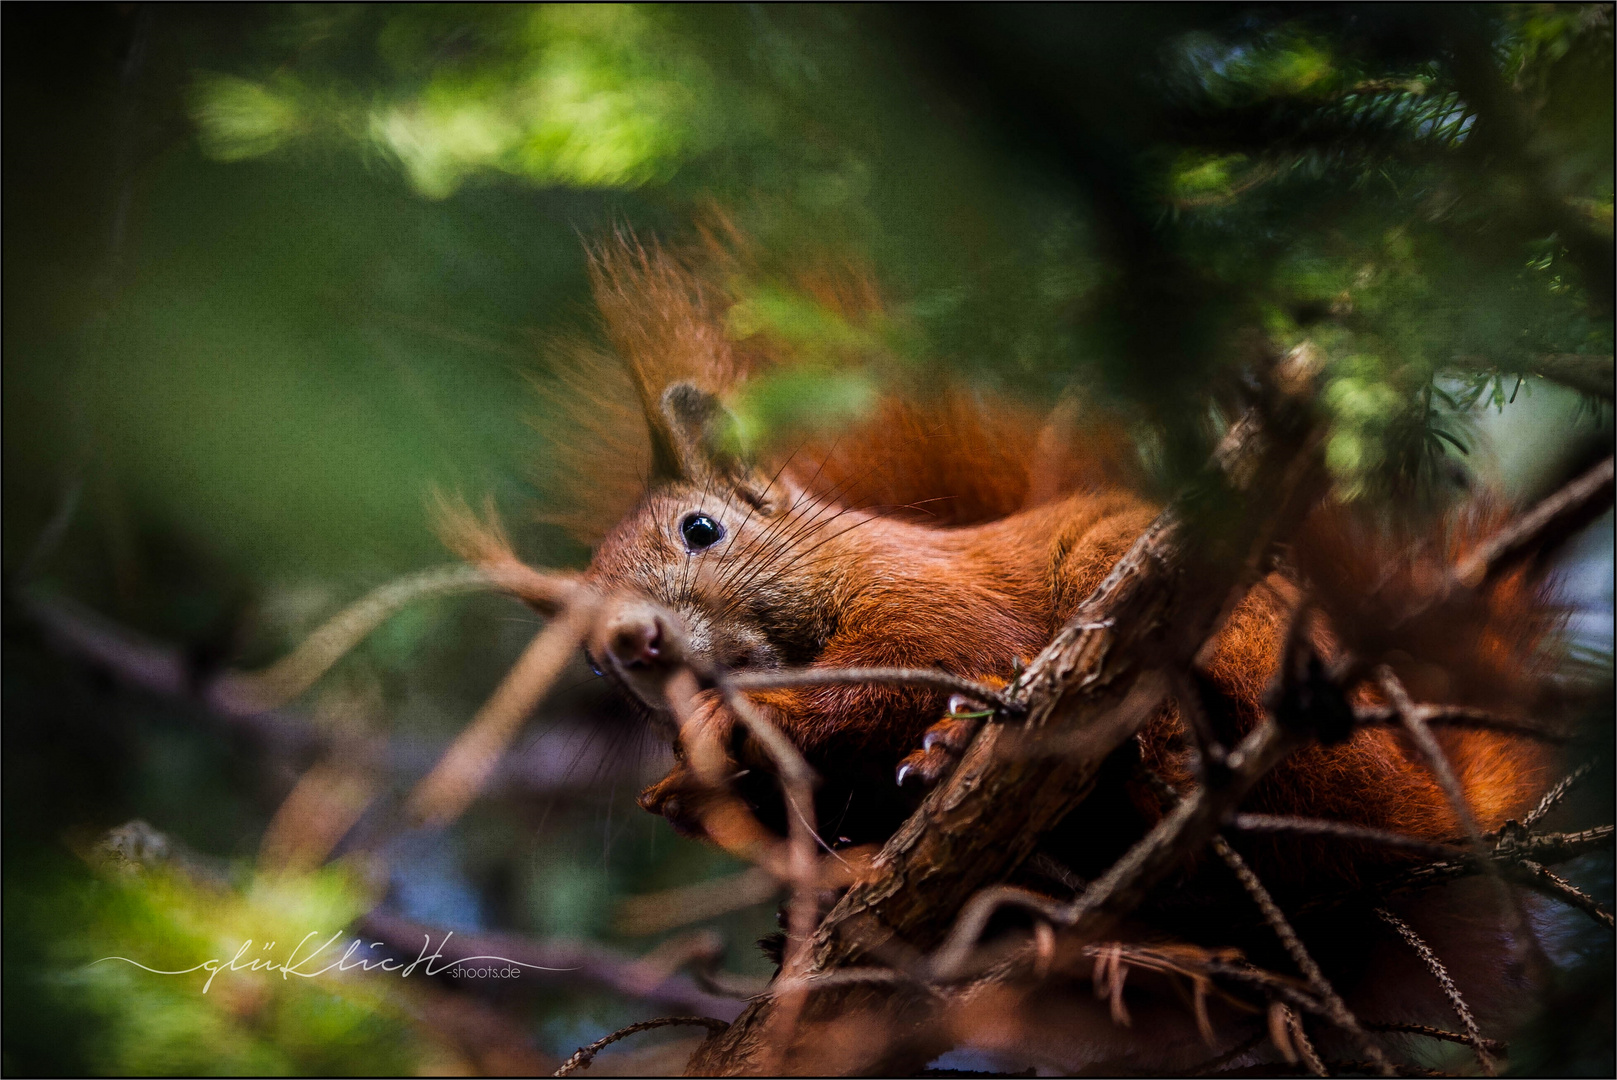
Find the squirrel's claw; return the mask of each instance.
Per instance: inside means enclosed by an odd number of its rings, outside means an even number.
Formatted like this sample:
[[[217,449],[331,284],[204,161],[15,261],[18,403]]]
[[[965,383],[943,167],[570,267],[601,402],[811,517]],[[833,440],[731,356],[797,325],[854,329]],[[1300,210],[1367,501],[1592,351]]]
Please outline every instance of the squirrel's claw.
[[[924,792],[937,784],[955,763],[957,757],[942,746],[914,751],[899,763],[896,775],[896,782],[899,787]]]
[[[896,781],[901,788],[912,788],[923,791],[935,786],[955,765],[975,735],[981,721],[978,716],[947,716],[928,729],[923,738],[921,748],[902,759],[898,767]]]
[[[956,757],[962,754],[974,736],[980,724],[980,717],[950,715],[929,728],[923,737],[922,750],[930,750],[936,747],[941,747]]]

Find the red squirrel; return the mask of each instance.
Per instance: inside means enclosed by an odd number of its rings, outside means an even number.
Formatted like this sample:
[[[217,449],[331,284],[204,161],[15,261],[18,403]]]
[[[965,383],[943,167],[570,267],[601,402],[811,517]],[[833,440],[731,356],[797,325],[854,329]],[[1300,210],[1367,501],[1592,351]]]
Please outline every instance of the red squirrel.
[[[567,369],[580,427],[556,451],[574,472],[572,525],[622,513],[598,538],[585,580],[617,599],[588,649],[595,667],[611,673],[650,711],[666,710],[663,679],[684,659],[733,671],[790,667],[922,667],[1001,684],[1041,650],[1161,509],[1129,485],[1124,441],[1101,423],[1074,439],[1071,410],[1044,425],[1029,408],[960,394],[927,402],[891,399],[833,443],[750,461],[738,450],[721,397],[769,362],[762,347],[727,334],[723,292],[674,256],[628,241],[602,248],[593,262],[595,294],[615,356],[575,342]],[[1198,683],[1213,724],[1230,742],[1259,721],[1288,623],[1304,589],[1323,616],[1322,645],[1393,667],[1418,701],[1505,706],[1529,702],[1550,617],[1532,583],[1518,573],[1486,593],[1466,618],[1422,606],[1464,547],[1486,534],[1489,522],[1473,512],[1413,549],[1353,524],[1353,516],[1329,505],[1316,511],[1285,554],[1288,571],[1271,573],[1236,609]],[[948,723],[946,694],[914,688],[860,685],[771,690],[748,695],[821,775],[816,819],[827,844],[881,842],[953,762],[969,729]],[[1246,802],[1249,810],[1332,819],[1444,842],[1461,836],[1461,827],[1428,767],[1401,734],[1363,728],[1337,746],[1311,745],[1276,768]],[[1060,853],[1081,878],[1098,874],[1164,811],[1157,794],[1140,780],[1139,761],[1182,790],[1191,782],[1190,742],[1171,703],[1144,727],[1137,745],[1079,813],[1085,819]],[[1522,814],[1553,780],[1553,760],[1539,743],[1492,732],[1446,730],[1439,734],[1482,829]],[[1276,887],[1349,888],[1407,853],[1275,836],[1245,845],[1258,876]],[[738,786],[772,828],[785,832],[767,763],[710,690],[703,694],[700,723],[717,725],[737,766]],[[641,806],[700,833],[703,789],[683,762],[640,796]],[[823,302],[846,302],[830,288]]]
[[[1125,485],[1115,434],[1092,435],[1089,462],[1058,459],[1086,451],[1052,439],[1027,408],[948,397],[928,408],[891,399],[827,449],[798,449],[776,461],[747,461],[737,449],[720,396],[755,366],[727,336],[710,286],[671,255],[626,242],[600,250],[594,264],[595,291],[612,342],[630,377],[626,393],[598,389],[617,360],[587,353],[583,378],[599,390],[588,408],[598,439],[572,439],[575,508],[598,506],[612,481],[588,466],[592,454],[637,462],[624,489],[640,486],[633,508],[599,538],[586,578],[602,590],[648,601],[618,603],[591,656],[599,670],[612,670],[647,708],[664,709],[658,673],[676,660],[664,651],[675,636],[696,659],[725,668],[900,666],[937,668],[988,682],[1004,682],[1049,640],[1161,509]],[[1315,514],[1288,555],[1336,632],[1368,660],[1392,662],[1418,700],[1497,706],[1529,695],[1549,614],[1519,575],[1494,588],[1466,625],[1403,617],[1490,523],[1472,514],[1416,562],[1327,508]],[[935,781],[951,755],[922,752],[922,737],[945,716],[945,697],[932,691],[864,685],[764,691],[750,694],[823,774],[837,797],[904,805],[864,785]],[[1342,747],[1307,751],[1254,798],[1267,809],[1327,816],[1438,839],[1456,837],[1458,825],[1427,769],[1391,733],[1365,731]],[[1205,680],[1226,720],[1242,731],[1257,720],[1298,585],[1277,572],[1252,591],[1223,632]],[[1548,762],[1536,744],[1494,733],[1444,735],[1479,820],[1492,828],[1541,792]],[[1143,753],[1166,774],[1184,775],[1171,708],[1148,729]],[[643,795],[644,806],[678,815],[679,770]],[[638,454],[600,443],[614,405],[620,444],[629,428],[645,441]],[[837,814],[821,819],[834,840]]]

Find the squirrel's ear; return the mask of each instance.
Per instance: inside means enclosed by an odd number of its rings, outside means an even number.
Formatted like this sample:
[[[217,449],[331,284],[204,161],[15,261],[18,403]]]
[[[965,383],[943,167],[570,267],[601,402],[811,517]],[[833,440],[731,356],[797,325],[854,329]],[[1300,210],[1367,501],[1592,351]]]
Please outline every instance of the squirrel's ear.
[[[685,381],[671,385],[662,393],[659,417],[650,418],[653,449],[653,473],[656,478],[692,482],[719,480],[736,488],[741,497],[761,509],[767,508],[767,484],[760,482],[742,456],[735,420],[715,395]]]

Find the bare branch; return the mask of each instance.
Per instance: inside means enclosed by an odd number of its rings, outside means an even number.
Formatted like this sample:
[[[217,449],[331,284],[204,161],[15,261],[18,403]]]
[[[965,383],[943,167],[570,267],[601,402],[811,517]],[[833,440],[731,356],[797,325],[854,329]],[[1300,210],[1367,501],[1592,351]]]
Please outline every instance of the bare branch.
[[[1231,819],[1230,826],[1238,831],[1252,833],[1283,833],[1324,836],[1416,851],[1437,858],[1452,858],[1464,854],[1463,850],[1449,844],[1434,843],[1416,837],[1329,820],[1259,814],[1241,813]]]
[[[1330,1075],[1329,1071],[1309,1039],[1303,1026],[1301,1016],[1289,1006],[1281,1005],[1290,1040],[1297,1053],[1315,1076],[1326,1077]]]
[[[1377,682],[1399,715],[1438,783],[1486,872],[1497,884],[1502,912],[1516,953],[1526,964],[1542,966],[1546,961],[1517,894],[1511,891],[1499,869],[1489,857],[1490,849],[1448,758],[1390,667],[1382,665],[1376,671]]]
[[[1219,1070],[1257,1047],[1264,1039],[1267,1033],[1261,1030],[1203,1064],[1188,1071],[1186,1075],[1190,1077],[1198,1077],[1216,1074]]]
[[[1396,931],[1424,962],[1438,982],[1464,1027],[1468,1042],[1473,1048],[1481,1068],[1487,1076],[1497,1075],[1497,1063],[1487,1048],[1473,1015],[1453,981],[1445,965],[1420,935],[1404,921],[1383,907],[1377,907],[1374,913]]]
[[[1525,828],[1531,828],[1561,802],[1575,784],[1590,773],[1594,766],[1594,762],[1584,762],[1571,773],[1555,784],[1541,799],[1532,811],[1523,818],[1521,825]]]
[[[1222,979],[1260,992],[1264,997],[1328,1019],[1328,1006],[1315,995],[1303,980],[1256,967],[1243,959],[1236,950],[1209,950],[1187,945],[1135,945],[1112,942],[1086,946],[1080,951],[1083,956],[1099,958],[1110,956],[1112,963],[1121,962],[1149,970],[1180,975],[1212,985],[1212,980]],[[1237,996],[1219,991],[1226,1002],[1253,1012],[1263,1012],[1261,1007]]]
[[[657,934],[674,927],[710,918],[769,900],[780,892],[780,885],[775,876],[762,868],[754,868],[720,879],[628,898],[619,903],[616,924],[620,932],[635,936]]]
[[[456,564],[410,574],[379,587],[338,613],[304,639],[295,650],[262,672],[230,672],[216,679],[207,695],[227,712],[263,711],[285,703],[302,694],[340,658],[405,606],[424,599],[479,591],[506,590],[523,597],[530,593],[569,598],[578,587],[564,575],[548,575],[519,564],[491,569]]]
[[[1556,353],[1538,355],[1528,359],[1512,361],[1474,354],[1455,356],[1455,365],[1473,370],[1518,374],[1534,374],[1585,394],[1611,402],[1614,392],[1614,357],[1610,354],[1599,355],[1589,354]]]
[[[1613,504],[1614,459],[1608,457],[1502,529],[1473,552],[1454,569],[1454,580],[1468,588],[1477,588],[1548,546],[1553,546],[1596,518]]]
[[[1232,871],[1261,910],[1265,919],[1324,1006],[1328,1018],[1352,1037],[1369,1060],[1375,1063],[1380,1074],[1386,1076],[1395,1075],[1392,1067],[1381,1050],[1368,1035],[1358,1020],[1342,1000],[1313,959],[1291,925],[1261,882],[1241,857],[1221,836],[1216,835],[1211,839],[1214,850]]]
[[[1427,725],[1488,730],[1522,736],[1550,743],[1565,743],[1573,738],[1571,733],[1542,725],[1533,721],[1508,718],[1486,710],[1468,707],[1416,704],[1412,707]],[[1354,709],[1355,722],[1362,726],[1402,725],[1397,709],[1386,706],[1361,706]]]
[[[1503,838],[1492,855],[1493,862],[1501,862],[1529,858],[1545,862],[1562,861],[1611,844],[1617,826],[1607,824],[1571,832],[1540,834],[1519,838]]]
[[[1612,911],[1571,883],[1550,871],[1540,863],[1527,859],[1521,859],[1512,864],[1505,864],[1504,871],[1506,876],[1530,886],[1588,914],[1598,923],[1608,929],[1617,928]]]
[[[34,590],[20,590],[18,601],[40,627],[49,641],[66,654],[90,663],[125,686],[167,697],[189,699],[238,726],[254,730],[296,753],[321,742],[321,734],[307,717],[290,712],[249,708],[202,694],[197,685],[199,675],[180,647],[151,639],[119,625],[71,599]]]
[[[1228,770],[1216,787],[1201,787],[1182,799],[1153,830],[1080,897],[1084,912],[1073,925],[1089,924],[1097,930],[1106,923],[1101,913],[1121,913],[1133,909],[1144,898],[1145,892],[1178,863],[1185,853],[1195,851],[1213,838],[1221,822],[1263,775],[1306,738],[1285,728],[1271,718],[1264,721],[1231,752],[1227,759]]]
[[[1559,353],[1538,355],[1528,363],[1532,371],[1560,384],[1609,401],[1614,397],[1614,358],[1612,354],[1599,355]]]
[[[1369,888],[1374,895],[1384,897],[1398,892],[1428,888],[1492,868],[1492,872],[1503,872],[1508,865],[1526,859],[1541,862],[1556,862],[1574,858],[1592,851],[1609,849],[1617,829],[1609,824],[1571,833],[1545,834],[1503,841],[1481,858],[1470,852],[1458,857],[1413,868],[1373,883]],[[1329,906],[1347,899],[1342,896],[1311,902],[1309,909]]]
[[[1419,1035],[1435,1039],[1467,1045],[1472,1045],[1471,1037],[1464,1034],[1422,1024],[1389,1022],[1365,1022],[1364,1026],[1370,1030],[1392,1033]],[[1508,1045],[1505,1041],[1488,1038],[1483,1038],[1479,1041],[1491,1053],[1503,1055],[1508,1049]]]
[[[773,671],[747,671],[728,675],[725,680],[727,686],[743,691],[798,687],[865,684],[913,686],[961,695],[989,706],[1005,716],[1022,716],[1025,712],[1025,705],[993,687],[939,670],[900,668],[804,668]]]
[[[783,958],[783,971],[800,971],[820,914],[816,870],[818,836],[813,791],[819,779],[793,743],[741,693],[726,681],[719,684],[726,704],[770,755],[780,781],[787,814],[790,880],[793,889],[788,916],[787,948]],[[771,1058],[784,1062],[808,994],[807,988],[790,988],[778,993],[780,1008],[776,1018],[777,1038]]]
[[[482,789],[509,743],[528,716],[555,681],[585,635],[598,607],[592,594],[581,594],[581,599],[564,610],[560,616],[536,636],[483,707],[457,737],[431,772],[417,786],[407,802],[407,813],[418,824],[439,828],[458,817]]]
[[[945,980],[957,977],[965,970],[970,953],[994,912],[1009,903],[1034,911],[1059,926],[1072,927],[1081,934],[1102,935],[1118,916],[1136,908],[1149,889],[1185,857],[1212,838],[1222,820],[1264,773],[1304,739],[1268,719],[1227,756],[1227,768],[1217,788],[1200,787],[1174,805],[1154,829],[1069,905],[1007,885],[980,890],[964,907],[947,937],[934,954],[930,965],[932,977]]]
[[[1441,746],[1432,734],[1423,716],[1410,699],[1402,684],[1389,667],[1382,666],[1377,669],[1377,680],[1436,779],[1474,850],[1486,860],[1489,849],[1460,783]]]
[[[552,1075],[556,1077],[565,1077],[576,1071],[588,1068],[600,1050],[620,1040],[646,1031],[669,1026],[702,1026],[715,1033],[725,1030],[729,1026],[727,1022],[705,1017],[670,1017],[646,1021],[630,1025],[576,1051]]]

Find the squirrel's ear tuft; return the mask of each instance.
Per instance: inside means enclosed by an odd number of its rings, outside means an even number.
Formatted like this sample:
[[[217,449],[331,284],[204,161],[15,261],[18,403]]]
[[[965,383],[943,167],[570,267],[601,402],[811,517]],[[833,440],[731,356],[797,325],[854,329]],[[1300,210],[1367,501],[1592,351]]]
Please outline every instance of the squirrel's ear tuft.
[[[719,481],[734,487],[742,498],[761,509],[767,509],[767,484],[760,482],[742,455],[736,421],[715,396],[686,381],[671,385],[662,393],[658,417],[649,418],[653,448],[653,475],[660,479],[693,482]]]

